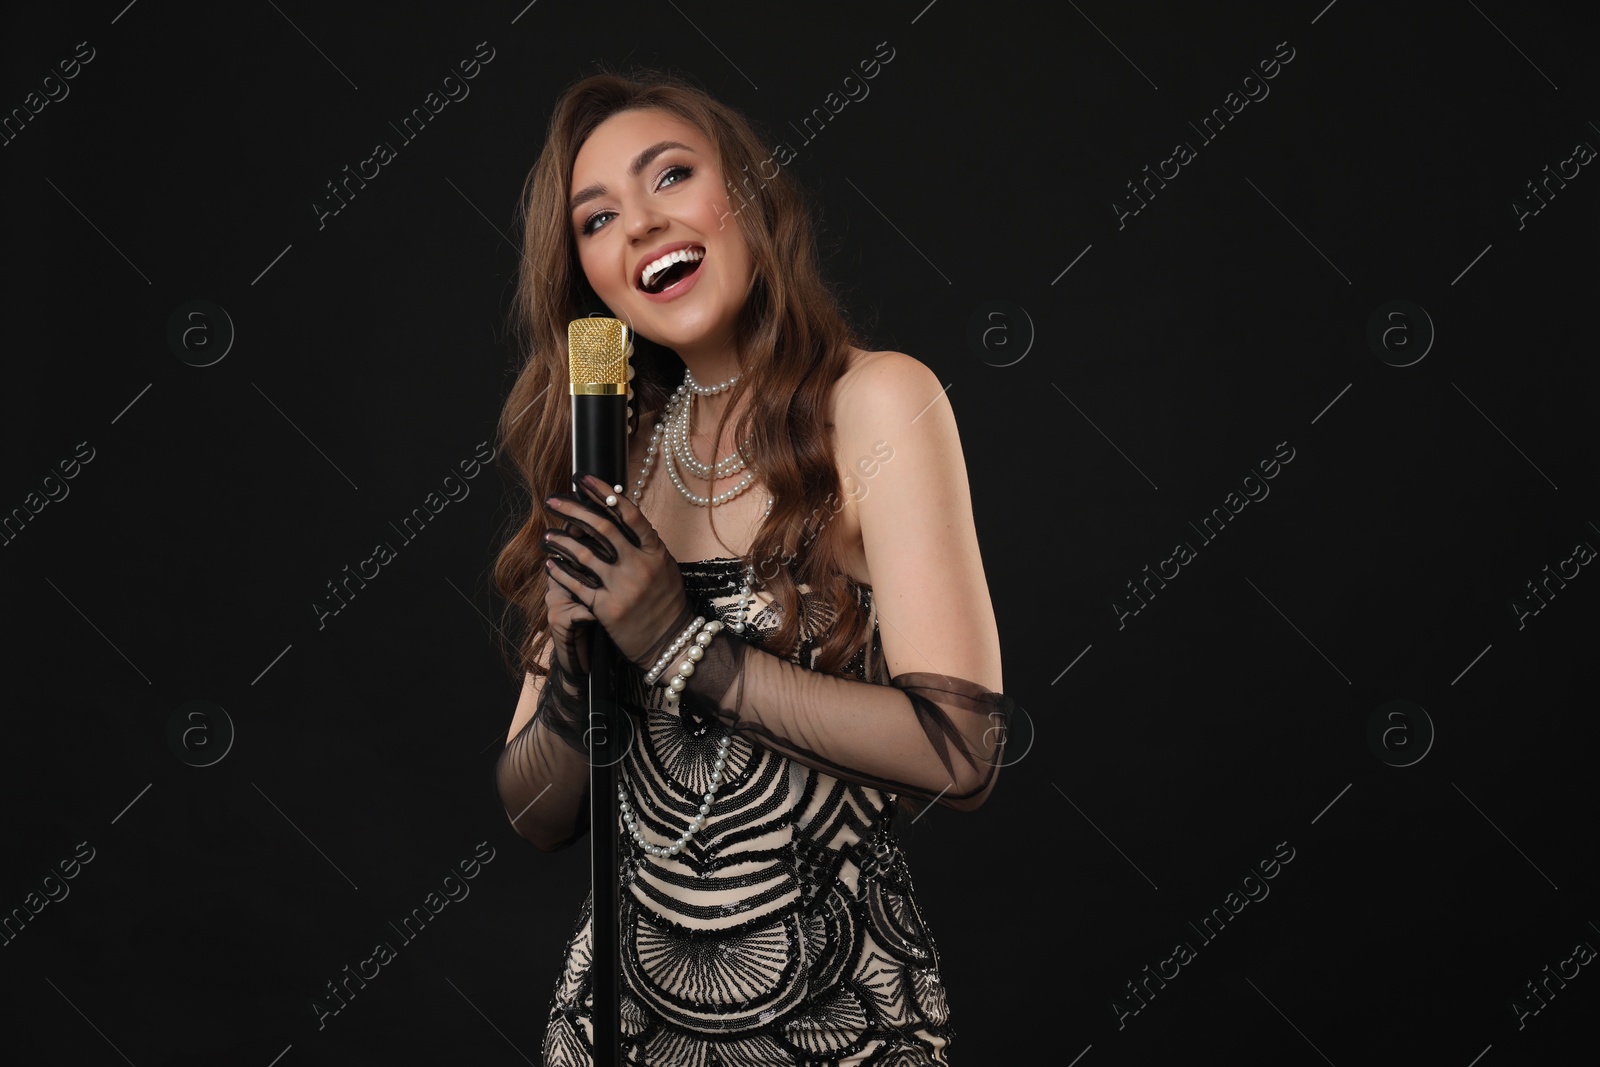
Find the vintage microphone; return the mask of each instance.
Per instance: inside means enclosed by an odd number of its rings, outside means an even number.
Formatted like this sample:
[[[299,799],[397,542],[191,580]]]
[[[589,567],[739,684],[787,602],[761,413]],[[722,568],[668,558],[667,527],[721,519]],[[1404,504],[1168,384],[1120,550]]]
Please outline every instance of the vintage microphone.
[[[595,1067],[616,1067],[620,1062],[620,946],[618,912],[619,862],[616,830],[618,819],[616,765],[626,753],[624,732],[632,725],[615,701],[617,651],[602,627],[593,626],[590,655],[588,744],[589,748],[592,867],[591,974],[593,1001],[592,1029]],[[631,332],[624,322],[611,318],[591,317],[569,321],[568,333],[574,475],[591,472],[611,485],[627,485],[627,359],[633,353]]]

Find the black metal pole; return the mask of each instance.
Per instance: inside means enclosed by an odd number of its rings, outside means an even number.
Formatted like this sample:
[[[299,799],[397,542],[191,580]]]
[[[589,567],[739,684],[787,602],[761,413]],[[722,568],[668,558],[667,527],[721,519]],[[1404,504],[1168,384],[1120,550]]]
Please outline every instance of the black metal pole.
[[[614,700],[615,647],[603,631],[596,628],[591,652],[589,725],[592,893],[591,937],[592,1031],[595,1067],[618,1067],[620,1061],[619,979],[620,959],[618,902],[619,868],[616,832],[618,817],[616,764],[622,755],[621,714]]]

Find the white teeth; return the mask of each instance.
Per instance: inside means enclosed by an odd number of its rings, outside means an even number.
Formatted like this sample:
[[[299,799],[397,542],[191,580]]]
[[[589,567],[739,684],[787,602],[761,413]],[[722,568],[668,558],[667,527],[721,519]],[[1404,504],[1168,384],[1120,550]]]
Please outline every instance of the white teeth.
[[[699,248],[691,248],[668,253],[647,265],[641,276],[641,286],[648,289],[654,278],[674,263],[681,262],[691,262],[703,259],[704,250]]]

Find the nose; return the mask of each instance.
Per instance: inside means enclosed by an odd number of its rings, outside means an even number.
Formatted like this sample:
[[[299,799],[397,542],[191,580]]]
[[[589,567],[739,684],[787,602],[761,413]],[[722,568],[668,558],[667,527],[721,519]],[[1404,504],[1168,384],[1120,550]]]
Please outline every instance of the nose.
[[[631,239],[636,240],[646,237],[664,227],[664,219],[648,199],[643,199],[627,208],[627,219],[624,226],[625,231]]]

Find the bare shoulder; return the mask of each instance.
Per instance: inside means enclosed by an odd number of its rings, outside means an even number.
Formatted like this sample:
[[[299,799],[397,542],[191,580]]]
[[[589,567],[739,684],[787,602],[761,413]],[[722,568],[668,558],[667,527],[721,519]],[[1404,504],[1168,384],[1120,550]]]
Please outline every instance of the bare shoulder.
[[[841,436],[853,433],[870,433],[873,427],[906,424],[919,415],[941,394],[943,388],[936,374],[921,361],[903,352],[888,350],[870,352],[855,348],[845,372],[835,385],[833,399],[835,427]]]

